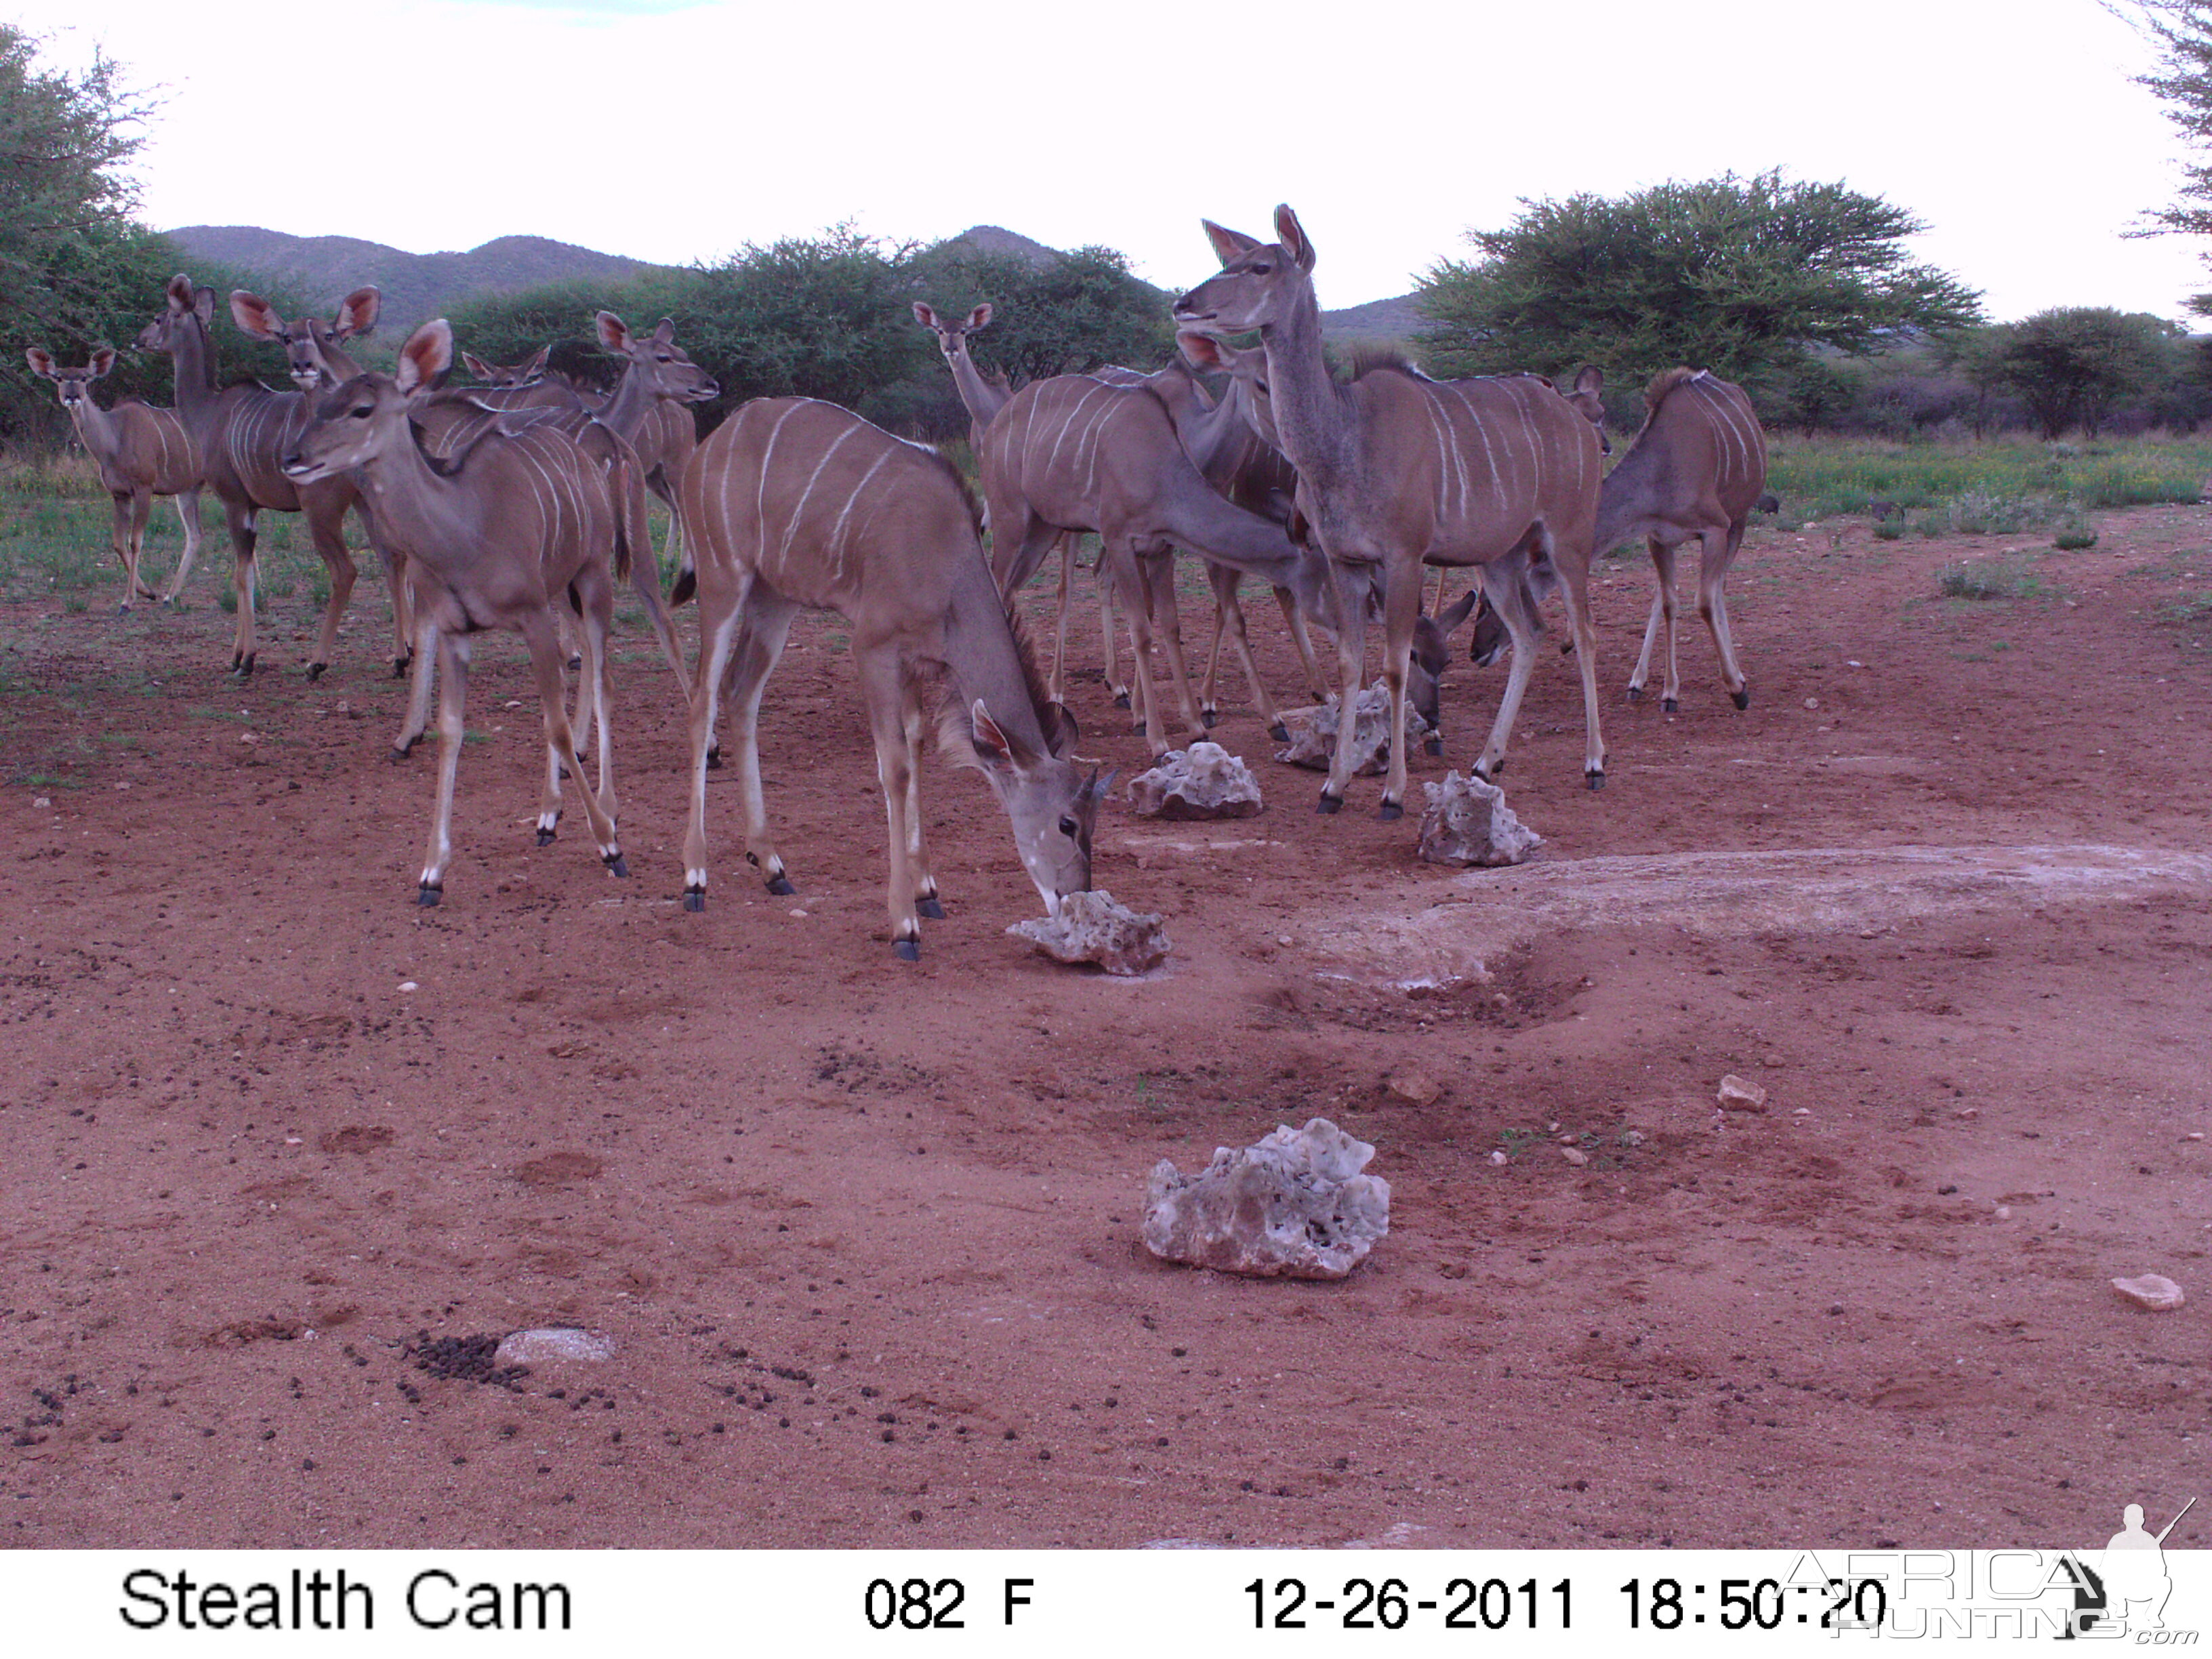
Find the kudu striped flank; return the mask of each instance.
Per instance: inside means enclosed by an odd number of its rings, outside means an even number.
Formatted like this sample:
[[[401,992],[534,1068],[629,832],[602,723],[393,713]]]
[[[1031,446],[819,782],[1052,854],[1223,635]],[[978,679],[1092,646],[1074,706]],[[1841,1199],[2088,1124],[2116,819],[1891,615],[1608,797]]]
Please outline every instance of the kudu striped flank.
[[[82,368],[62,368],[44,348],[31,347],[25,353],[32,372],[56,384],[60,401],[113,501],[112,546],[125,573],[118,611],[128,611],[135,597],[156,597],[139,575],[144,535],[155,495],[173,497],[182,525],[185,546],[166,600],[173,600],[186,578],[200,544],[200,464],[191,437],[175,412],[125,398],[110,410],[100,410],[92,395],[90,382],[111,372],[117,353],[102,345]]]
[[[483,435],[460,455],[442,462],[422,447],[408,418],[452,361],[452,331],[441,319],[422,325],[402,347],[397,375],[365,374],[319,393],[283,469],[303,486],[349,471],[392,545],[410,561],[417,584],[419,638],[438,654],[440,767],[431,835],[418,886],[418,902],[439,903],[450,858],[453,801],[462,739],[471,635],[486,629],[514,629],[526,639],[542,704],[546,745],[545,785],[536,822],[539,845],[551,842],[560,814],[562,771],[583,778],[563,702],[562,658],[552,618],[555,604],[572,605],[582,623],[585,682],[599,721],[599,790],[583,792],[586,811],[600,858],[615,876],[628,875],[618,843],[604,669],[614,587],[644,532],[642,497],[610,434],[587,432],[581,440],[552,425]]]
[[[1547,381],[1532,374],[1438,383],[1402,368],[1378,368],[1343,386],[1332,380],[1322,357],[1313,246],[1290,209],[1277,209],[1273,244],[1206,224],[1223,270],[1176,302],[1179,325],[1223,336],[1258,330],[1266,353],[1273,418],[1282,449],[1298,473],[1298,511],[1345,581],[1340,599],[1340,742],[1319,807],[1338,811],[1350,780],[1357,689],[1364,670],[1364,589],[1380,574],[1386,630],[1385,679],[1391,695],[1393,732],[1382,816],[1401,817],[1407,790],[1406,710],[1409,654],[1420,607],[1423,562],[1509,571],[1516,553],[1541,553],[1560,573],[1580,658],[1586,717],[1586,775],[1592,788],[1602,784],[1604,756],[1594,670],[1595,641],[1586,595],[1600,474],[1597,433]],[[1492,597],[1517,646],[1510,684],[1475,771],[1486,778],[1498,773],[1533,662],[1534,625],[1511,583]]]
[[[770,835],[761,782],[757,731],[762,695],[799,609],[832,610],[846,619],[873,738],[888,827],[890,872],[887,898],[891,939],[901,958],[918,958],[921,917],[943,915],[923,837],[918,780],[926,688],[943,684],[940,741],[957,758],[981,769],[1010,819],[1021,862],[1048,907],[1089,885],[1095,807],[1106,786],[1068,761],[1077,729],[1065,709],[1046,699],[983,556],[975,509],[956,471],[935,452],[894,437],[835,404],[781,398],[746,404],[702,444],[683,480],[684,514],[696,553],[702,636],[691,703],[691,808],[685,844],[685,908],[703,909],[708,874],[705,823],[707,754],[721,696],[732,702],[750,860],[776,895],[794,891]]]

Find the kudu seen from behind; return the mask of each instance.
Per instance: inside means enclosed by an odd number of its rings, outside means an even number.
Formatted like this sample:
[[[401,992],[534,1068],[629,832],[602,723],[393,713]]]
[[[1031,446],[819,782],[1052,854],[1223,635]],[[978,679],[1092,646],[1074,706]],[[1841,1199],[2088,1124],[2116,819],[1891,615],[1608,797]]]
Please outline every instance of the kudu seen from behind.
[[[571,604],[582,623],[585,686],[599,720],[599,791],[583,791],[585,809],[600,858],[615,876],[629,874],[617,841],[604,668],[614,586],[644,532],[641,485],[626,489],[628,465],[607,433],[576,438],[551,424],[485,435],[455,461],[441,463],[422,447],[409,421],[452,361],[452,331],[441,319],[419,327],[402,348],[396,375],[364,374],[320,392],[283,466],[303,488],[348,471],[356,479],[383,532],[414,569],[422,640],[438,652],[440,766],[431,834],[418,887],[419,903],[439,903],[452,851],[450,830],[473,633],[493,628],[518,631],[526,642],[543,709],[546,751],[545,785],[536,822],[540,846],[552,840],[560,814],[562,770],[583,779],[563,702],[562,659],[552,616],[556,604]]]
[[[164,604],[173,600],[188,576],[200,543],[200,459],[189,432],[174,411],[151,407],[135,398],[122,399],[111,410],[100,410],[92,396],[91,382],[110,373],[118,354],[102,345],[82,368],[61,368],[45,349],[33,346],[25,353],[32,372],[55,383],[61,401],[113,503],[112,544],[124,571],[124,588],[118,611],[128,611],[134,598],[156,596],[140,577],[140,562],[153,497],[173,497],[182,525],[185,544]]]
[[[921,917],[944,915],[924,841],[918,781],[926,687],[944,682],[939,741],[983,771],[1009,817],[1021,862],[1047,906],[1089,886],[1092,826],[1104,785],[1067,759],[1077,730],[1066,711],[1046,697],[983,556],[975,509],[955,470],[933,450],[896,438],[837,406],[810,399],[772,398],[747,403],[701,445],[683,479],[684,513],[695,556],[702,641],[691,696],[691,810],[684,846],[686,909],[703,909],[708,880],[706,761],[720,696],[732,702],[739,780],[747,819],[747,856],[776,895],[794,891],[769,831],[760,776],[757,726],[763,693],[799,609],[831,610],[845,618],[870,720],[887,820],[890,872],[886,902],[893,944],[902,959],[918,959]]]
[[[1277,208],[1274,244],[1206,224],[1223,270],[1176,302],[1179,325],[1224,336],[1258,330],[1266,355],[1273,418],[1283,452],[1298,472],[1298,509],[1340,575],[1340,739],[1319,809],[1338,811],[1350,780],[1358,686],[1364,653],[1364,590],[1379,574],[1386,630],[1384,674],[1392,702],[1392,734],[1382,816],[1401,817],[1407,789],[1406,711],[1409,655],[1420,606],[1423,563],[1479,567],[1504,574],[1516,554],[1540,554],[1559,571],[1580,658],[1586,718],[1585,773],[1593,789],[1602,784],[1604,756],[1594,671],[1595,639],[1586,597],[1599,483],[1598,436],[1589,422],[1540,376],[1437,382],[1402,368],[1378,368],[1343,386],[1333,381],[1322,357],[1313,245],[1288,207]],[[1534,624],[1514,584],[1500,582],[1492,598],[1517,646],[1510,680],[1475,772],[1487,778],[1498,773],[1534,660]]]

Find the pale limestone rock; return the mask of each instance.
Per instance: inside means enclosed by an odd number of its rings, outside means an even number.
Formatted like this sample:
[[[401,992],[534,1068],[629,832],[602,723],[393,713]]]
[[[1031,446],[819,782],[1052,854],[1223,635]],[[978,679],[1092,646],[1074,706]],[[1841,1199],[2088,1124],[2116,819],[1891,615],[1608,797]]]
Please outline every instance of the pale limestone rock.
[[[1277,753],[1279,761],[1315,769],[1328,770],[1335,748],[1340,704],[1334,692],[1324,703],[1284,710],[1281,720],[1291,734],[1288,746]],[[1386,685],[1379,681],[1358,693],[1355,702],[1355,775],[1378,775],[1387,769],[1391,709]],[[1423,741],[1433,728],[1409,705],[1407,713],[1408,745]]]
[[[1443,1085],[1433,1076],[1418,1070],[1407,1070],[1392,1074],[1386,1081],[1386,1087],[1392,1095],[1417,1106],[1427,1106],[1437,1100],[1443,1092]]]
[[[544,1328],[512,1332],[501,1341],[494,1356],[496,1366],[532,1365],[562,1361],[604,1361],[613,1358],[616,1347],[611,1339],[603,1334],[574,1328]]]
[[[1167,1159],[1157,1165],[1149,1178],[1143,1237],[1146,1248],[1160,1258],[1250,1276],[1335,1279],[1346,1277],[1388,1230],[1389,1188],[1386,1181],[1360,1173],[1376,1149],[1317,1117],[1298,1131],[1284,1125],[1249,1149],[1218,1148],[1207,1169],[1186,1177]]]
[[[2113,1289],[2123,1297],[2148,1310],[2160,1312],[2176,1310],[2185,1304],[2185,1297],[2181,1287],[2170,1279],[2158,1274],[2144,1274],[2133,1279],[2116,1279],[2111,1281]]]
[[[1128,976],[1147,972],[1164,961],[1171,947],[1159,915],[1133,913],[1103,889],[1067,895],[1060,900],[1056,915],[1011,925],[1007,933],[1028,939],[1042,954],[1066,963],[1095,963],[1111,975]]]
[[[1721,1079],[1717,1097],[1719,1107],[1725,1110],[1760,1113],[1767,1109],[1768,1092],[1763,1086],[1729,1073]]]
[[[1127,791],[1135,814],[1171,821],[1249,817],[1261,811],[1261,794],[1256,781],[1243,760],[1212,742],[1197,741],[1184,750],[1168,752],[1151,769],[1133,780]]]
[[[1491,867],[1520,864],[1543,842],[1541,837],[1522,824],[1505,803],[1502,789],[1472,775],[1464,778],[1452,770],[1441,783],[1424,783],[1428,803],[1421,824],[1419,857],[1429,862]]]

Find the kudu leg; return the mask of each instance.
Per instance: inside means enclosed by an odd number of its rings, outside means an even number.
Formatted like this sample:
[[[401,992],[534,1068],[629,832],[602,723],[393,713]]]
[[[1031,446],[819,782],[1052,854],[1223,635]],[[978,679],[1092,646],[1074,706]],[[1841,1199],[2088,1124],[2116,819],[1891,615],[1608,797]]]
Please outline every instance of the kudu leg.
[[[196,489],[182,492],[173,498],[179,518],[184,538],[184,547],[175,572],[166,593],[161,596],[161,602],[164,606],[173,606],[180,595],[199,550],[202,535],[200,519],[200,491]]]
[[[921,761],[927,720],[919,702],[909,688],[905,696],[903,726],[907,754],[908,819],[918,915],[927,920],[942,920],[945,917],[938,885],[927,850],[925,829],[920,798]]]
[[[225,501],[225,514],[234,550],[233,588],[235,616],[232,672],[242,678],[252,675],[256,655],[254,608],[256,581],[256,546],[258,537],[258,511],[247,505]]]
[[[137,586],[134,495],[127,492],[112,494],[112,548],[122,569],[124,580],[123,593],[118,606],[118,614],[127,613]]]
[[[1528,589],[1510,573],[1493,563],[1481,572],[1483,591],[1511,641],[1508,680],[1486,745],[1470,769],[1473,775],[1492,783],[1502,773],[1506,746],[1525,690],[1535,668],[1535,643],[1540,636],[1536,617],[1528,606]]]
[[[1392,563],[1385,568],[1384,617],[1386,628],[1383,674],[1390,702],[1391,734],[1386,785],[1377,816],[1389,822],[1401,817],[1408,784],[1407,709],[1410,656],[1415,625],[1419,617],[1426,572],[1419,563],[1409,561]]]
[[[1370,579],[1368,566],[1336,566],[1342,624],[1338,635],[1340,697],[1337,742],[1316,810],[1325,815],[1340,811],[1352,774],[1352,758],[1356,736],[1356,704],[1364,675],[1367,592]]]
[[[1060,538],[1060,569],[1057,604],[1053,665],[1048,684],[1048,694],[1052,701],[1065,703],[1065,679],[1073,569],[1074,566],[1073,537],[1064,532]]]
[[[756,582],[744,605],[730,665],[732,685],[729,692],[741,792],[747,817],[747,860],[761,871],[769,892],[781,897],[795,892],[771,836],[761,779],[757,736],[758,715],[765,684],[781,658],[798,605]]]
[[[614,820],[611,766],[605,753],[609,745],[602,698],[600,702],[601,788],[597,794],[586,788],[566,708],[563,659],[549,610],[542,609],[525,614],[520,627],[530,648],[532,672],[538,688],[549,753],[547,799],[542,802],[538,823],[538,842],[541,847],[554,838],[553,828],[560,815],[559,772],[563,769],[576,780],[599,859],[613,876],[628,877]],[[592,679],[604,640],[604,623],[595,630],[593,614],[587,609],[583,635],[586,679]],[[601,618],[607,601],[604,597],[599,601]]]
[[[1717,544],[1716,538],[1723,532],[1704,532],[1700,565],[1699,611],[1707,623],[1719,655],[1723,674],[1734,705],[1740,710],[1747,708],[1751,696],[1735,654],[1725,599],[1725,580],[1741,543],[1745,523],[1732,524]]]
[[[1094,567],[1101,628],[1103,675],[1113,707],[1127,709],[1133,708],[1133,684],[1126,684],[1119,679],[1118,646],[1115,623],[1115,595],[1110,567],[1102,543]]]
[[[1305,673],[1310,700],[1317,704],[1326,702],[1327,694],[1326,683],[1303,615],[1289,589],[1277,588],[1274,592]],[[1279,741],[1288,741],[1287,729],[1273,729],[1270,733]]]
[[[1158,642],[1176,691],[1180,717],[1191,739],[1204,740],[1208,727],[1200,715],[1182,645],[1179,606],[1176,590],[1176,554],[1171,547],[1166,552],[1145,556],[1140,562],[1139,590],[1152,623],[1152,637]]]
[[[1232,611],[1241,626],[1243,619],[1236,592],[1242,573],[1209,562],[1206,566],[1208,582],[1214,596],[1213,623],[1204,680],[1200,690],[1200,712],[1202,723],[1210,730],[1218,723],[1218,678],[1222,647]]]
[[[406,556],[382,544],[374,535],[371,539],[385,572],[392,614],[394,640],[392,678],[406,678],[416,651],[413,588]]]
[[[1663,629],[1667,647],[1667,668],[1662,687],[1662,708],[1667,714],[1677,712],[1679,692],[1674,659],[1674,550],[1653,538],[1649,545],[1657,581],[1652,607],[1639,655],[1628,684],[1629,701],[1640,702],[1648,679],[1650,660]]]
[[[1587,787],[1594,792],[1603,787],[1605,756],[1595,664],[1595,634],[1588,588],[1589,549],[1586,544],[1576,550],[1561,547],[1547,534],[1546,553],[1560,575],[1560,588],[1566,605],[1583,688],[1586,731],[1585,775]]]
[[[860,664],[862,685],[876,749],[878,775],[886,811],[890,869],[886,905],[895,952],[903,961],[919,960],[921,933],[917,908],[918,873],[914,860],[914,842],[917,829],[911,817],[916,802],[906,717],[907,695],[896,647],[870,653]]]
[[[395,763],[405,760],[415,745],[421,741],[428,728],[441,634],[425,605],[417,608],[408,702],[400,728],[392,739],[390,758]]]
[[[471,642],[466,635],[449,635],[440,638],[439,766],[431,834],[418,888],[417,904],[434,907],[441,902],[444,876],[451,856],[450,825],[459,761],[464,737],[464,719]]]
[[[684,845],[686,883],[681,903],[686,911],[702,911],[705,908],[707,845],[705,830],[706,779],[722,682],[743,614],[743,601],[716,618],[702,602],[699,659],[692,684],[690,724],[691,800]]]

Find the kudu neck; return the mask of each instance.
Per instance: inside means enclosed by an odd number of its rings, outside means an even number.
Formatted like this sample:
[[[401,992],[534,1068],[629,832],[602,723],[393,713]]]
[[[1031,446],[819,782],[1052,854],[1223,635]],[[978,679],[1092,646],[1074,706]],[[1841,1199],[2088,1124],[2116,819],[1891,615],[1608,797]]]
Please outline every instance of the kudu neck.
[[[1005,405],[1009,397],[1000,393],[981,376],[963,341],[944,350],[960,395],[972,418],[979,426],[988,424]]]
[[[1047,742],[1013,635],[1006,608],[978,545],[971,556],[963,552],[943,623],[945,665],[964,707],[981,699],[994,720],[1008,735],[1041,754],[1046,752]]]
[[[1310,279],[1293,285],[1283,317],[1262,325],[1259,330],[1267,361],[1272,413],[1283,450],[1303,477],[1328,475],[1347,428],[1338,388],[1330,377],[1323,354],[1318,301]]]

